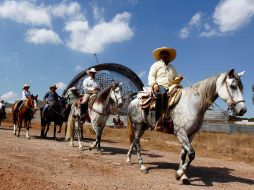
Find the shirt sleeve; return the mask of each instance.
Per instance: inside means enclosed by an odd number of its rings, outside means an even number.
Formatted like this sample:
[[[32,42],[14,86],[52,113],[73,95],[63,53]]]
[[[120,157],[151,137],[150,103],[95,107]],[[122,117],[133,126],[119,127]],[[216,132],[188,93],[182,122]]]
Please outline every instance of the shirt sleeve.
[[[153,64],[150,69],[148,77],[148,82],[149,86],[153,86],[156,82],[157,70],[157,68],[155,64]]]
[[[44,97],[43,99],[46,100],[48,98],[49,94],[49,92],[47,92]]]

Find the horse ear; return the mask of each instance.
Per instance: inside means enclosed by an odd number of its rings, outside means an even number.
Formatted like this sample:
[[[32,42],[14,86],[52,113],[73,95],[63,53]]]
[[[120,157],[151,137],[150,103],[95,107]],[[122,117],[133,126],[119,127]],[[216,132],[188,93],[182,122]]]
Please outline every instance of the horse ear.
[[[243,71],[237,74],[240,78],[241,77],[245,74],[245,71]]]
[[[230,77],[231,79],[234,75],[234,69],[230,69],[228,72],[229,79]]]

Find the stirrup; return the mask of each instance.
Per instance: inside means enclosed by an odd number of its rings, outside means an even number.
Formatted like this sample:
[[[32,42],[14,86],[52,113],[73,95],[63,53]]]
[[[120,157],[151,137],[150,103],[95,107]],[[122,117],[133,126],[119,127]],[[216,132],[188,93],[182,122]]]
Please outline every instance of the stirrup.
[[[154,129],[156,131],[162,131],[162,124],[160,120],[156,122]]]

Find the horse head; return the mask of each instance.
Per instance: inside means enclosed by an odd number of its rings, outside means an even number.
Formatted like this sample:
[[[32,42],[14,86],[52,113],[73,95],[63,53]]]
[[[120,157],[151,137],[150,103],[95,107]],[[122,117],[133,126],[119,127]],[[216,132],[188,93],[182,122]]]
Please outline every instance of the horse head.
[[[28,108],[35,108],[35,102],[37,102],[37,99],[38,95],[34,96],[35,95],[32,95],[27,99],[26,104]]]
[[[123,94],[121,85],[119,83],[113,82],[111,89],[111,93],[110,95],[112,100],[116,103],[117,107],[120,107],[118,108],[122,107],[123,103]]]
[[[241,116],[245,114],[247,110],[243,96],[243,85],[240,77],[243,76],[244,72],[242,72],[238,74],[234,72],[234,69],[230,69],[224,76],[218,78],[221,80],[217,80],[216,91],[217,89],[218,95],[224,102],[226,102],[229,107],[233,112],[236,115]]]

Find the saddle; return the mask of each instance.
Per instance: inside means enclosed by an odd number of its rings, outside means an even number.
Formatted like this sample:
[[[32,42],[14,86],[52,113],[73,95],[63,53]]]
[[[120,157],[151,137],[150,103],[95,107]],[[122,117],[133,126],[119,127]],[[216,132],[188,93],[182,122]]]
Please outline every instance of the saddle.
[[[144,86],[143,91],[138,92],[137,97],[139,99],[139,103],[142,109],[151,108],[149,109],[154,109],[156,105],[155,106],[156,100],[155,102],[156,98],[151,88],[145,87]],[[170,108],[177,104],[180,99],[182,93],[182,89],[180,85],[178,84],[174,84],[170,86],[167,93],[168,101],[168,108]]]
[[[166,112],[162,114],[162,118],[161,122],[163,123],[159,124],[167,127],[162,128],[162,132],[164,132],[172,134],[174,133],[174,128],[172,119],[170,115],[170,112],[173,108],[179,101],[182,93],[182,87],[178,84],[174,84],[169,87],[167,94],[168,100],[168,107]],[[153,123],[155,120],[155,114],[156,98],[152,90],[151,89],[146,87],[147,88],[143,88],[144,90],[145,91],[140,91],[137,96],[139,100],[139,104],[144,111],[145,114],[147,118],[148,123]],[[150,125],[151,129],[155,127]]]

